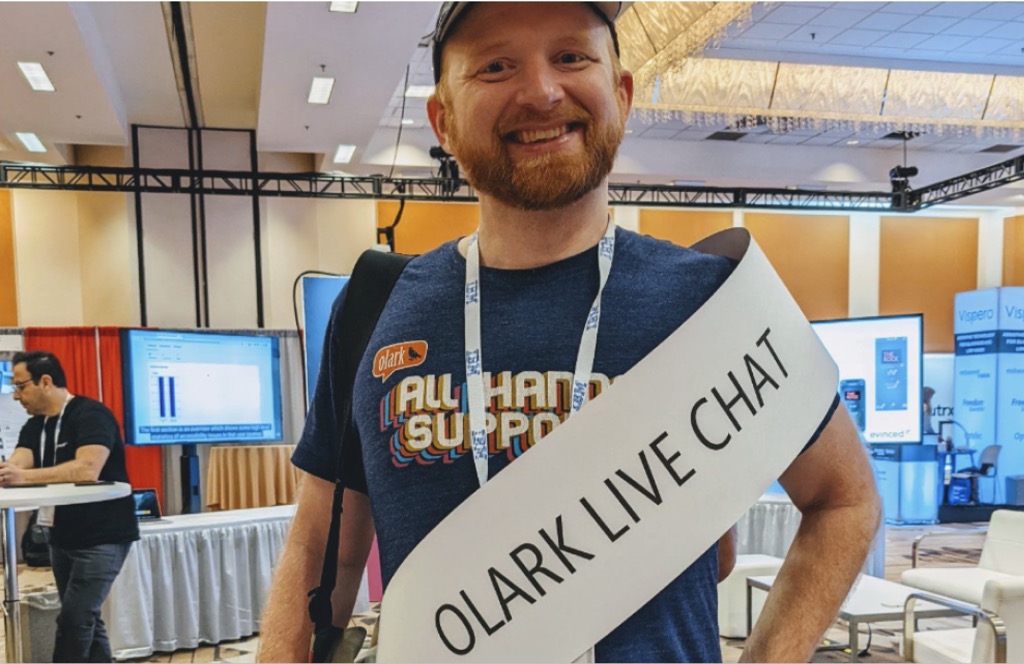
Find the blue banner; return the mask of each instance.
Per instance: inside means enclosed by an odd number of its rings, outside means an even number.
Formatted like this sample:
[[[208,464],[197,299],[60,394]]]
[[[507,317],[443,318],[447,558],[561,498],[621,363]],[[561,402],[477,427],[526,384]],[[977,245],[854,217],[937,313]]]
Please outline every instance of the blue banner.
[[[951,432],[955,448],[969,448],[978,451],[996,440],[996,388],[997,358],[996,331],[998,327],[999,289],[986,289],[955,294],[954,330],[956,343],[954,372],[955,424],[943,434],[948,437]]]
[[[1000,478],[1010,475],[1024,474],[1024,287],[1006,287],[999,289],[999,326],[996,416],[996,438],[992,441],[1002,446],[997,467]]]

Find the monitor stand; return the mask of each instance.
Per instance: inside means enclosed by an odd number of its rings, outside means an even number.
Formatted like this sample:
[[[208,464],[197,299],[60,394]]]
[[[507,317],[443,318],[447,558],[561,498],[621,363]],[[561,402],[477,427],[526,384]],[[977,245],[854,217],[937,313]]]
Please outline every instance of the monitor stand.
[[[182,514],[197,514],[202,511],[200,497],[200,480],[199,461],[195,444],[184,444],[182,448],[182,455],[180,461],[182,508]]]

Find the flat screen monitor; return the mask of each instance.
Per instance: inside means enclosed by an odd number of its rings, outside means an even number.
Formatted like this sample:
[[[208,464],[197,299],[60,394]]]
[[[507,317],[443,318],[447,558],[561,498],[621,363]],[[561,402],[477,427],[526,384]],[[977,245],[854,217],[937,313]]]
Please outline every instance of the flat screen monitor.
[[[840,376],[839,393],[865,443],[920,443],[922,439],[922,355],[923,319],[920,314],[911,315],[861,318],[813,322],[812,326],[838,366]]]
[[[282,416],[279,343],[277,337],[250,335],[152,330],[122,330],[126,443],[138,445],[184,444],[278,441],[282,439]]]

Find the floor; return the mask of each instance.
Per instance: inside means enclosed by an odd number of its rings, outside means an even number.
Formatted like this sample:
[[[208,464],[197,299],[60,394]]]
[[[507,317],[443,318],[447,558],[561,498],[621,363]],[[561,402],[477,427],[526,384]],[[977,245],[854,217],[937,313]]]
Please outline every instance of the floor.
[[[911,550],[913,539],[925,532],[950,533],[948,537],[938,536],[928,539],[928,549],[922,551],[921,564],[968,565],[976,563],[983,543],[984,534],[955,534],[986,528],[987,524],[948,524],[918,527],[887,527],[886,532],[886,578],[897,582],[903,570],[911,567]],[[170,662],[174,663],[201,662],[247,663],[254,662],[259,639],[256,635],[243,640],[170,653],[158,653],[146,658],[126,661],[137,662]],[[870,635],[862,633],[861,644],[871,643],[868,652],[859,657],[860,662],[900,662],[899,648],[901,625],[897,623],[877,623],[870,626]],[[50,570],[19,567],[19,584],[23,592],[53,584]],[[743,640],[722,639],[723,661],[729,663],[738,662],[743,646]],[[812,662],[837,662],[850,661],[848,651],[820,651],[812,658]],[[838,622],[826,635],[826,642],[842,643],[847,640],[845,623]],[[372,613],[355,618],[360,623],[371,629],[376,620],[376,614]],[[0,632],[0,662],[7,662],[2,634]],[[943,627],[944,620],[929,621],[932,627]],[[959,619],[944,619],[951,625]]]

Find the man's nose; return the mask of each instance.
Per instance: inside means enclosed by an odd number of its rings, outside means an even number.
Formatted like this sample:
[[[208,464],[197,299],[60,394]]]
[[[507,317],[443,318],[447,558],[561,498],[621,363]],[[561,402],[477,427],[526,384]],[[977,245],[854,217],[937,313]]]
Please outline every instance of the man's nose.
[[[546,110],[555,106],[563,100],[565,96],[560,74],[547,61],[531,63],[524,67],[519,80],[520,86],[517,97],[517,102],[522,105],[542,110]]]

